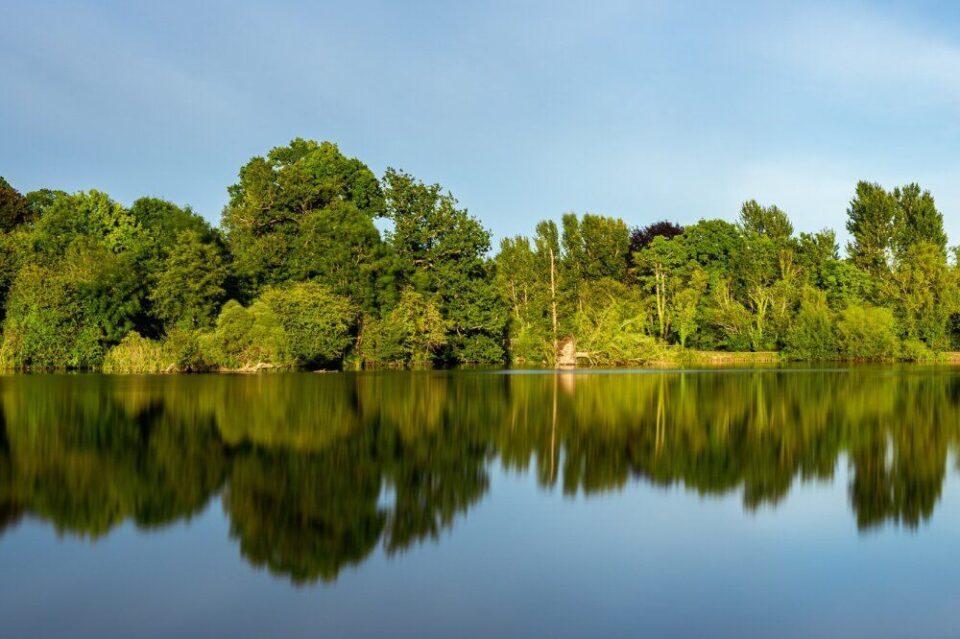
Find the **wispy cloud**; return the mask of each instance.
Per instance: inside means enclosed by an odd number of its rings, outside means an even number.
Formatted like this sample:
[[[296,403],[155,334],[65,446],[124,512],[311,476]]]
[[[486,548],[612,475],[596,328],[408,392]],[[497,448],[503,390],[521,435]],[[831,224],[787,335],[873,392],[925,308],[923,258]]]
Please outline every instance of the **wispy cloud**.
[[[868,89],[867,97],[880,95],[895,97],[897,102],[926,102],[939,100],[960,101],[960,42],[917,22],[911,22],[867,5],[856,9],[834,5],[806,5],[793,11],[786,32],[769,33],[760,41],[763,47],[795,70],[814,80],[828,83],[832,89],[852,91],[864,98],[863,89]]]

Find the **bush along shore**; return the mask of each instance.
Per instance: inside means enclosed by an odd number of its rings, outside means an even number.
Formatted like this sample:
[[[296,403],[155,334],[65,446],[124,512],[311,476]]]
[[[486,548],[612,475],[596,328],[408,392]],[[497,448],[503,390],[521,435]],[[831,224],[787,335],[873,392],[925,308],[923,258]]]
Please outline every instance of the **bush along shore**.
[[[345,156],[334,143],[296,140],[242,166],[216,229],[189,208],[148,196],[125,206],[96,190],[71,193],[48,189],[22,193],[0,177],[0,366],[8,370],[101,370],[114,373],[318,369],[468,365],[581,366],[646,366],[684,364],[766,364],[787,361],[956,361],[960,345],[960,274],[956,249],[948,249],[942,215],[930,193],[914,183],[889,190],[870,181],[855,184],[845,217],[850,240],[841,250],[833,230],[796,233],[785,211],[748,200],[734,222],[706,218],[685,227],[666,220],[631,229],[622,219],[588,213],[539,222],[530,236],[507,237],[492,251],[490,232],[443,188],[390,168],[379,178],[360,160]]]

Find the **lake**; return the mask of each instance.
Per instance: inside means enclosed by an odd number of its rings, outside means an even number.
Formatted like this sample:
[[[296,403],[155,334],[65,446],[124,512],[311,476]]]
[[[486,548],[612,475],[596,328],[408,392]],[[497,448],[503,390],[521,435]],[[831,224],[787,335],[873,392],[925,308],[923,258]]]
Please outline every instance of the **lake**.
[[[960,369],[945,367],[873,367],[690,371],[465,371],[179,376],[26,375],[0,377],[0,637],[510,637],[514,636],[843,637],[957,636],[960,632],[960,490],[956,453],[960,437]]]

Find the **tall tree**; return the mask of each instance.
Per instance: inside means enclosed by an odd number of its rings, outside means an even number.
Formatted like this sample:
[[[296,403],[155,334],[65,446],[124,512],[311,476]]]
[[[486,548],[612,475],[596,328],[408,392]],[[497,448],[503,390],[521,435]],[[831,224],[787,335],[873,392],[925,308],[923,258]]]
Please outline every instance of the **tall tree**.
[[[625,280],[629,248],[629,230],[621,219],[590,214],[586,214],[579,218],[573,213],[563,214],[561,244],[563,253],[560,268],[562,284],[560,288],[562,304],[572,310],[582,308],[582,284],[604,278]]]
[[[767,237],[778,243],[785,242],[793,235],[793,227],[787,215],[775,205],[767,207],[762,206],[755,200],[749,200],[742,205],[740,213],[739,224],[745,235],[759,235]]]
[[[629,231],[622,219],[591,214],[585,214],[582,218],[580,226],[583,245],[583,274],[588,279],[595,280],[607,277],[619,280],[625,280],[629,250]]]
[[[547,294],[548,304],[544,307],[549,309],[549,315],[544,312],[544,317],[549,317],[549,330],[551,349],[551,357],[555,356],[558,343],[560,326],[560,319],[558,285],[559,271],[557,267],[560,257],[560,236],[556,223],[551,220],[546,220],[538,223],[536,227],[536,253],[538,266],[537,271],[538,278],[547,288]]]
[[[10,185],[4,178],[0,175],[0,232],[6,232],[32,219],[33,215],[28,199]]]
[[[288,146],[274,148],[264,157],[254,157],[240,170],[239,182],[229,188],[230,200],[223,213],[222,224],[227,236],[237,274],[246,285],[247,295],[253,295],[267,285],[293,281],[313,280],[328,286],[337,294],[347,295],[368,309],[376,308],[380,291],[390,288],[387,283],[379,279],[382,254],[380,237],[373,220],[383,215],[383,197],[378,179],[361,161],[343,155],[335,144],[294,139]]]
[[[485,256],[490,247],[490,233],[437,184],[427,185],[400,170],[388,169],[383,180],[387,214],[394,224],[388,237],[403,279],[411,284],[414,290],[434,300],[448,326],[447,340],[452,359],[463,362],[501,362],[504,354],[502,347],[506,322],[506,310],[491,283],[492,271]]]
[[[662,220],[643,227],[637,227],[633,228],[630,234],[630,253],[631,257],[635,253],[645,248],[657,237],[662,237],[670,239],[683,233],[683,227],[667,220]]]
[[[848,245],[847,252],[855,265],[876,276],[884,274],[889,270],[892,253],[895,226],[899,215],[897,198],[883,189],[879,184],[860,181],[856,187],[856,191],[847,211],[848,217],[846,227],[853,239]]]
[[[923,190],[915,182],[902,187],[895,188],[892,194],[898,205],[898,211],[893,235],[894,247],[898,255],[906,254],[913,245],[923,242],[935,247],[946,257],[947,238],[943,226],[943,217],[936,207],[934,199],[929,191]]]

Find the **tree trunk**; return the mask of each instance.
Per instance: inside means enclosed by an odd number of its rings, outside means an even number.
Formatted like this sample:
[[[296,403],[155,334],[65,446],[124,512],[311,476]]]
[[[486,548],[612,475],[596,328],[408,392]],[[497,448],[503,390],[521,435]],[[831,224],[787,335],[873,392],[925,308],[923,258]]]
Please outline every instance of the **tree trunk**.
[[[557,336],[558,332],[557,306],[556,297],[555,259],[555,257],[552,246],[550,249],[550,276],[551,298],[552,322],[552,326],[553,348],[555,354],[557,352],[558,340]]]

